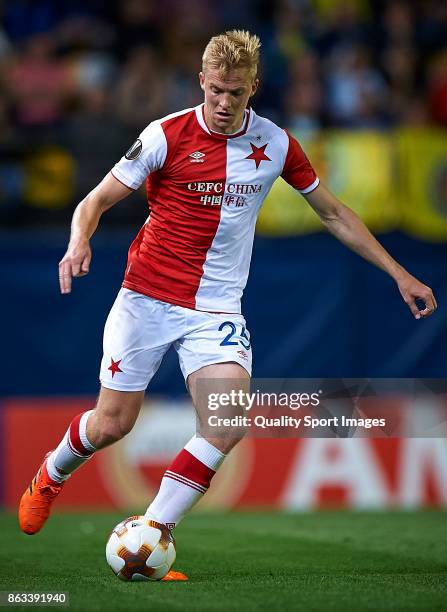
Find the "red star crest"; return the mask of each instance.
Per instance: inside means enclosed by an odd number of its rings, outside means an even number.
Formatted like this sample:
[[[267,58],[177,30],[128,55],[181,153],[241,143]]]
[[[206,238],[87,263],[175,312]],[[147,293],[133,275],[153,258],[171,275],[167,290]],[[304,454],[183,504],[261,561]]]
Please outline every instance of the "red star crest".
[[[112,378],[114,377],[115,373],[119,372],[123,372],[119,367],[120,362],[121,364],[121,359],[115,362],[112,357],[111,360],[111,364],[108,368],[112,373]]]
[[[256,170],[259,166],[262,161],[273,161],[265,154],[265,150],[269,143],[267,143],[260,147],[258,147],[252,143],[249,143],[252,149],[252,153],[248,155],[245,159],[251,159],[255,161],[256,165]]]

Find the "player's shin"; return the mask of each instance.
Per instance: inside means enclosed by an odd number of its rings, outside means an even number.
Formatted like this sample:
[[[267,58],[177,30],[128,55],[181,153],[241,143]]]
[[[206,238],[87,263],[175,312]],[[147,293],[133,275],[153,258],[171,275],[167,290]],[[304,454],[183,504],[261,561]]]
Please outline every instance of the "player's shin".
[[[71,473],[82,465],[92,456],[96,449],[88,440],[86,432],[88,418],[94,410],[90,410],[76,416],[72,421],[66,433],[58,446],[51,454],[48,458],[46,466],[47,471],[50,478],[57,482],[61,482],[67,479]]]
[[[195,436],[186,445],[175,458],[166,471],[162,479],[159,491],[146,512],[147,516],[167,525],[171,528],[175,527],[193,506],[198,502],[208,489],[213,476],[224,460],[226,455],[206,440]]]

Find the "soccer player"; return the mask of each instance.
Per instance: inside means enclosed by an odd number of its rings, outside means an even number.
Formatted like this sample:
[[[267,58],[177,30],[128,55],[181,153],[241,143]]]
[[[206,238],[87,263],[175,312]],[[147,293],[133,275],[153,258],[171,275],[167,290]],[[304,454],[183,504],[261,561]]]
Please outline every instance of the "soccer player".
[[[100,373],[101,387],[96,407],[75,417],[56,449],[47,454],[35,478],[22,496],[19,511],[20,527],[25,533],[35,534],[43,527],[54,501],[72,472],[85,463],[95,452],[119,440],[131,430],[140,410],[145,391],[171,344],[178,353],[181,369],[200,419],[205,416],[196,381],[231,379],[228,385],[245,387],[251,373],[251,343],[240,302],[248,275],[257,214],[274,181],[281,176],[301,194],[320,217],[325,227],[348,247],[389,274],[417,320],[429,316],[437,307],[432,291],[402,268],[373,237],[359,217],[322,185],[296,139],[269,120],[258,116],[248,104],[258,87],[257,71],[260,43],[258,37],[244,31],[234,30],[212,38],[205,49],[199,80],[204,94],[204,103],[152,122],[105,178],[87,195],[74,212],[68,249],[58,266],[61,294],[70,294],[73,278],[89,273],[91,257],[90,240],[103,213],[146,182],[150,215],[130,247],[123,284],[108,317],[104,333],[104,352]],[[166,470],[158,492],[145,514],[172,529],[206,492],[217,469],[241,436],[229,427],[227,436],[194,436]],[[426,306],[420,311],[415,299],[421,299]]]

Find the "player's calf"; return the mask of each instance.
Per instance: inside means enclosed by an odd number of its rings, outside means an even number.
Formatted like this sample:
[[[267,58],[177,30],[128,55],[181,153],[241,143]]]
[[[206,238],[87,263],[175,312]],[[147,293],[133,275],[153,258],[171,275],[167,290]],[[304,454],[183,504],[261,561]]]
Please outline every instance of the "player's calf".
[[[29,534],[37,533],[42,528],[49,516],[52,504],[62,489],[64,483],[76,469],[80,467],[93,456],[94,452],[122,438],[133,426],[139,411],[143,393],[123,393],[102,388],[96,409],[87,411],[76,416],[71,422],[69,427],[61,441],[55,450],[47,454],[44,461],[33,480],[22,496],[19,508],[19,523],[22,530]]]
[[[116,442],[129,433],[133,427],[138,416],[144,396],[144,391],[130,392],[126,392],[114,390],[102,387],[95,410],[88,420],[85,432],[89,442],[98,450]]]

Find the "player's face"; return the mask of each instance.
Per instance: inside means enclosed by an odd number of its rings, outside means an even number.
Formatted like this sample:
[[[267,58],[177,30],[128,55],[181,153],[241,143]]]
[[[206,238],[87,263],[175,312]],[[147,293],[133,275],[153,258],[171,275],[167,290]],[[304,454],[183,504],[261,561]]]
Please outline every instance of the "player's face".
[[[235,69],[222,76],[217,69],[209,69],[199,74],[200,83],[205,95],[205,117],[208,127],[214,131],[225,134],[230,134],[237,131],[242,125],[245,110],[249,99],[256,91],[258,84],[258,79],[253,79],[247,69]]]

